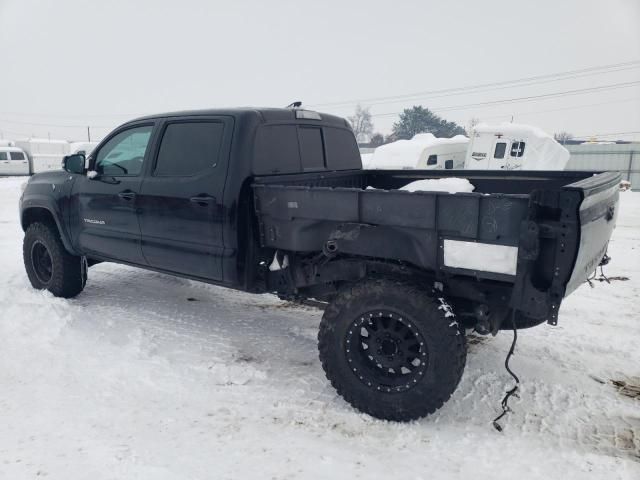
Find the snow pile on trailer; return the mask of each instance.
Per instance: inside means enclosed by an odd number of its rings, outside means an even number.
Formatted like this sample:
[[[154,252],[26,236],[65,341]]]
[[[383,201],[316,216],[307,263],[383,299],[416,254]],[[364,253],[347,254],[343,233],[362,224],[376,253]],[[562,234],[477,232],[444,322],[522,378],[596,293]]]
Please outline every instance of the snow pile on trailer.
[[[467,178],[461,178],[449,177],[447,178],[418,180],[410,183],[400,188],[400,190],[412,192],[420,191],[441,192],[455,193],[464,192],[472,192],[475,187]]]
[[[368,163],[367,167],[373,169],[413,169],[418,168],[421,160],[425,156],[425,151],[434,147],[443,145],[447,145],[455,149],[465,150],[469,140],[465,135],[457,135],[451,138],[439,138],[430,133],[421,133],[416,135],[410,140],[398,140],[394,142],[377,147]]]

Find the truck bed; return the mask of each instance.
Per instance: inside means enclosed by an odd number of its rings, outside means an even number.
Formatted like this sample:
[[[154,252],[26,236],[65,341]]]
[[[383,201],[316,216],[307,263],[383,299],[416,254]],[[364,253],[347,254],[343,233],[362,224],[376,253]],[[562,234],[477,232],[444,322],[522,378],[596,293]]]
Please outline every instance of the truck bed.
[[[614,226],[618,195],[619,173],[547,171],[378,171],[283,175],[255,179],[253,190],[262,246],[292,252],[321,252],[329,245],[339,254],[386,259],[409,264],[434,274],[437,279],[460,276],[504,282],[513,286],[512,304],[534,316],[545,316],[554,324],[561,299],[586,280],[604,256]],[[513,270],[502,268],[493,261],[471,261],[472,268],[464,268],[451,260],[454,246],[459,251],[464,242],[479,243],[478,255],[484,256],[487,246],[513,247],[496,250],[515,257]],[[466,178],[476,187],[473,193],[408,192],[397,189],[415,180],[453,176]]]

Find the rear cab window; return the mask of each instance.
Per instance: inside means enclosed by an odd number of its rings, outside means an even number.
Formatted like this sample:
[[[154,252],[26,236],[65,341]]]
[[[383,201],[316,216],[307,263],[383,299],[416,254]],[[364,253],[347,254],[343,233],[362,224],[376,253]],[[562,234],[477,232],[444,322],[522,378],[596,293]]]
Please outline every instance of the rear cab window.
[[[153,176],[193,176],[217,166],[224,135],[225,125],[219,121],[183,121],[167,124],[162,137]]]
[[[11,161],[12,160],[25,160],[25,156],[23,152],[10,152]]]

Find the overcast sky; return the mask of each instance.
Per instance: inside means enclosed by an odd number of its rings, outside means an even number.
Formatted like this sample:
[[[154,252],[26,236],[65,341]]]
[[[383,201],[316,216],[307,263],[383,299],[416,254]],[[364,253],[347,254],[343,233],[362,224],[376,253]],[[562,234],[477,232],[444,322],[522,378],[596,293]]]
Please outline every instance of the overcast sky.
[[[518,79],[640,60],[640,0],[539,0],[521,3],[507,0],[427,1],[341,1],[85,0],[0,0],[0,131],[6,140],[32,135],[84,140],[87,129],[75,125],[91,125],[94,136],[101,137],[116,125],[138,115],[179,109],[233,106],[285,106],[293,100],[347,117],[358,99],[371,108],[376,129],[387,134],[401,109],[419,103],[465,127],[472,116],[490,123],[512,120],[537,125],[550,133],[564,130],[580,135],[637,132],[604,137],[640,140],[640,64],[562,80],[457,95],[437,96],[427,92]],[[469,106],[479,103],[587,89],[601,86],[607,89],[509,103]],[[426,92],[406,100],[390,99],[370,100]]]

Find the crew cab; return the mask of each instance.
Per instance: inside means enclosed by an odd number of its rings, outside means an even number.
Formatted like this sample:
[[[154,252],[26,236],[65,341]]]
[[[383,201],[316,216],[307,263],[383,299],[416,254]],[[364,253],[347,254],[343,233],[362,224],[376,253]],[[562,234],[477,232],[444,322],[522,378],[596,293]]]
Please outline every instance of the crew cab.
[[[34,174],[20,199],[21,226],[25,232],[23,252],[26,271],[32,286],[66,298],[76,296],[84,289],[90,267],[99,262],[117,262],[255,293],[271,292],[291,301],[310,302],[324,309],[319,335],[320,360],[331,384],[351,405],[378,418],[406,421],[430,414],[446,402],[459,383],[466,360],[465,330],[472,329],[486,335],[504,329],[532,327],[546,321],[556,325],[562,299],[581,285],[606,256],[617,213],[619,174],[609,172],[426,170],[363,170],[354,135],[344,118],[302,109],[258,109],[249,108],[181,112],[148,116],[125,123],[107,136],[87,157],[79,153],[65,157],[62,171]],[[475,187],[472,193],[399,190],[412,181],[453,177],[465,178]]]

